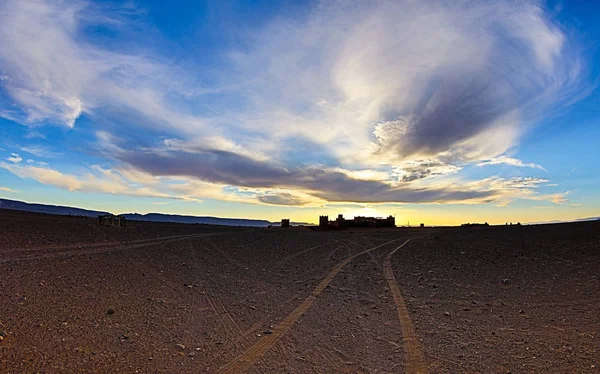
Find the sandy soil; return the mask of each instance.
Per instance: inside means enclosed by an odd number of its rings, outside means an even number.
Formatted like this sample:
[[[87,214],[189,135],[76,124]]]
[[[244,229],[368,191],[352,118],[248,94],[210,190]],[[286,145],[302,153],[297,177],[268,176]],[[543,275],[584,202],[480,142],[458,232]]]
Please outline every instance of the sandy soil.
[[[0,372],[13,373],[340,373],[463,372],[500,373],[597,373],[600,366],[600,279],[600,224],[581,224],[510,228],[434,230],[424,229],[366,230],[315,232],[305,229],[255,229],[133,222],[128,228],[103,227],[88,219],[0,211],[0,329],[5,335],[0,344]]]

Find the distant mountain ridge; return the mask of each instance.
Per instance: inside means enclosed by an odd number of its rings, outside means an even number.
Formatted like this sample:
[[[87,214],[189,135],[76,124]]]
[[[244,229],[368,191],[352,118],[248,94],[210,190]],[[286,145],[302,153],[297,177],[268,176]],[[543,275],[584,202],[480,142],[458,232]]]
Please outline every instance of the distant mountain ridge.
[[[589,217],[585,218],[582,218],[570,220],[558,220],[546,221],[527,223],[527,224],[531,225],[544,224],[565,223],[585,222],[594,221],[600,221],[600,217]]]
[[[61,206],[32,203],[28,203],[20,201],[5,199],[0,198],[0,209],[8,209],[31,212],[61,215],[81,216],[90,217],[96,217],[97,215],[108,214],[108,212],[96,211],[72,207]]]
[[[266,227],[272,223],[266,220],[247,219],[227,218],[223,218],[208,216],[192,216],[176,215],[156,213],[141,214],[137,213],[127,213],[123,215],[129,220],[145,221],[158,222],[167,222],[191,224],[205,224],[214,225],[237,226],[262,227]]]
[[[167,222],[193,224],[202,224],[232,226],[266,227],[272,224],[267,220],[224,218],[205,216],[191,216],[175,215],[156,213],[141,214],[135,213],[128,213],[123,215],[130,220],[160,222]],[[75,216],[94,217],[105,214],[110,214],[110,212],[89,210],[80,208],[32,203],[25,202],[0,198],[0,209],[8,209],[31,212],[59,215],[68,215]]]

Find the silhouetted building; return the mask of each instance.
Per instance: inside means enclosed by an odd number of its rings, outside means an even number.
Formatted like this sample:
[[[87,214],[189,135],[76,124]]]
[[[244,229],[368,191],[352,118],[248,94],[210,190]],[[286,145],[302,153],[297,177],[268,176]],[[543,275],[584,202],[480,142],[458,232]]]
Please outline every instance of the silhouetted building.
[[[465,223],[461,224],[461,227],[487,227],[489,226],[488,222],[484,222],[486,223]]]
[[[329,223],[328,216],[324,215],[326,216],[320,216],[319,219],[319,227],[324,228],[325,228],[329,226]]]
[[[353,227],[395,227],[395,217],[390,216],[386,218],[374,217],[369,217],[357,216],[352,219],[345,219],[342,214],[339,214],[335,221],[330,221],[326,224],[327,216],[321,216],[319,222],[320,227],[348,228]]]
[[[288,219],[282,219],[281,222],[281,227],[289,228],[290,226],[290,220]]]
[[[421,223],[420,226],[422,228],[426,227],[425,226],[424,223]]]
[[[108,215],[99,215],[98,218],[98,222],[100,225],[111,226],[116,226],[125,227],[126,225],[126,219],[125,217],[121,215],[117,215],[117,216],[110,214],[106,214]]]

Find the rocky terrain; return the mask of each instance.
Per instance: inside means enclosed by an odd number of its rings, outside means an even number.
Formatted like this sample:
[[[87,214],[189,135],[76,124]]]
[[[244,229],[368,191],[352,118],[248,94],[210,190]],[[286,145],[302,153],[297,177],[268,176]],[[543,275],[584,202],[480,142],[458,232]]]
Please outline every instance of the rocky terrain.
[[[598,373],[600,361],[600,223],[465,229],[399,229],[322,232],[301,228],[265,229],[136,222],[125,228],[99,226],[94,219],[44,215],[0,210],[0,373],[370,373],[428,372],[433,373],[479,372],[484,373]]]

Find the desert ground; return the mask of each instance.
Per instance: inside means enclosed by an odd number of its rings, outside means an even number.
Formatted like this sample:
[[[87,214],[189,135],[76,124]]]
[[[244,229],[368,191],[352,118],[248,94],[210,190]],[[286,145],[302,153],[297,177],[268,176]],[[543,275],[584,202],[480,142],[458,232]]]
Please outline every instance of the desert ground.
[[[313,231],[306,228],[273,229],[133,222],[124,228],[99,226],[94,219],[47,215],[0,210],[0,373],[600,373],[600,222],[513,227],[465,228],[414,228]]]

